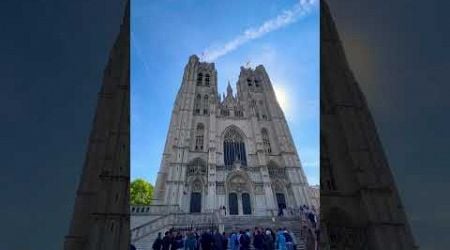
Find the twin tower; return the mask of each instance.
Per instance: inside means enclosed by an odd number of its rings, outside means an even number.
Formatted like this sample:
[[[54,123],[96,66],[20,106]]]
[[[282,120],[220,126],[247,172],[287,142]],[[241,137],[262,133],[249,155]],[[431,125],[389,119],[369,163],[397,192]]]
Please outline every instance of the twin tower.
[[[254,69],[242,67],[237,84],[237,92],[234,96],[232,88],[228,84],[227,93],[222,96],[218,95],[217,72],[213,63],[200,62],[198,57],[193,54],[185,68],[181,86],[178,92],[172,113],[163,155],[154,193],[154,204],[178,206],[185,213],[205,213],[221,210],[230,215],[272,215],[283,209],[296,209],[303,205],[311,205],[309,197],[309,186],[284,115],[276,99],[275,93],[267,73],[262,65]]]

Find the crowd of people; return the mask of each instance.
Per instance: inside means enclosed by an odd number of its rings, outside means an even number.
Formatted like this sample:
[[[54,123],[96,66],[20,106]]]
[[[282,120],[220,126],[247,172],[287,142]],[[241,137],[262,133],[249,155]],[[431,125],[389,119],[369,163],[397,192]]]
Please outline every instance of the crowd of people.
[[[247,250],[251,248],[251,246],[257,250],[271,250],[275,249],[280,250],[294,250],[296,247],[295,239],[292,234],[285,228],[280,228],[275,232],[269,228],[264,229],[256,227],[253,231],[249,229],[245,230],[240,230],[228,233],[221,233],[217,230],[212,231],[208,230],[201,232],[194,230],[190,230],[183,232],[172,230],[165,232],[163,237],[160,232],[157,238],[154,242],[152,248],[154,250],[224,250],[228,249],[233,250]]]
[[[240,230],[228,233],[225,232],[221,233],[217,230],[206,230],[202,231],[192,230],[170,230],[164,233],[164,237],[160,232],[157,238],[153,243],[152,249],[155,250],[247,250],[252,246],[257,250],[296,250],[296,243],[292,233],[285,228],[280,228],[275,232],[269,228],[261,228],[255,227],[254,230]],[[289,210],[289,213],[299,213],[304,223],[303,227],[308,229],[311,233],[312,238],[308,237],[308,243],[316,246],[312,247],[317,250],[320,232],[319,227],[319,214],[313,206],[311,208],[305,205],[296,210]],[[277,216],[285,216],[284,212],[280,212]],[[130,249],[135,250],[133,245]]]
[[[310,209],[308,206],[304,205],[300,207],[300,213],[308,219],[311,224],[313,229],[317,229],[318,227],[319,215],[314,206],[313,205]]]

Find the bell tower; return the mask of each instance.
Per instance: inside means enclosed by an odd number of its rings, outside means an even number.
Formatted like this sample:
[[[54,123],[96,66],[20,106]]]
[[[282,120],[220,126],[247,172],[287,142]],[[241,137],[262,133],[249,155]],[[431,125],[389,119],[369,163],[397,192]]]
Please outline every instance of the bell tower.
[[[378,137],[376,128],[364,96],[349,67],[334,23],[325,1],[321,1],[321,83],[320,87],[321,109],[320,113],[321,129],[321,148],[320,152],[321,182],[321,248],[328,249],[372,249],[401,250],[417,249],[395,183]]]

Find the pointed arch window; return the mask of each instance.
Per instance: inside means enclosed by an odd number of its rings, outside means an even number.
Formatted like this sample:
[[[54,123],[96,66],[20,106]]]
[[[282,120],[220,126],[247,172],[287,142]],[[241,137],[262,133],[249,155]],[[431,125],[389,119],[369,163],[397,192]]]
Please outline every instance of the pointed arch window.
[[[223,145],[224,151],[224,161],[225,165],[233,165],[234,162],[240,162],[241,165],[246,166],[247,166],[246,155],[246,153],[244,141],[241,135],[235,129],[231,129],[226,132],[224,139]]]
[[[239,108],[241,107],[235,107],[234,112],[235,117],[243,117],[243,113],[241,109]]]
[[[210,84],[210,76],[211,75],[207,74],[205,76],[205,86],[208,86],[209,88]]]
[[[272,152],[270,142],[269,136],[266,128],[263,128],[261,132],[262,136],[263,145],[265,153],[270,154]]]
[[[200,108],[201,102],[201,96],[199,93],[196,97],[195,101],[194,102],[194,114],[200,114],[200,110],[201,106]]]
[[[260,109],[262,119],[267,120],[267,112],[265,104],[262,100],[259,100],[259,111]]]
[[[204,141],[204,125],[201,123],[200,122],[197,126],[196,133],[195,150],[202,151],[203,151],[204,145],[203,147]]]
[[[208,113],[209,100],[208,95],[205,95],[203,101],[203,114],[207,115]]]
[[[201,73],[200,72],[197,76],[197,86],[201,86],[203,81],[203,74]]]

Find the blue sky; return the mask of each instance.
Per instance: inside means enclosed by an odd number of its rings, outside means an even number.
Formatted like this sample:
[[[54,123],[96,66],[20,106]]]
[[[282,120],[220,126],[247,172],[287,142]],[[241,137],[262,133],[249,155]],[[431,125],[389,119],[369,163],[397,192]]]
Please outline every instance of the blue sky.
[[[134,0],[132,4],[131,27],[131,79],[132,83],[131,96],[131,179],[143,178],[155,183],[163,150],[171,113],[176,94],[180,86],[184,67],[190,55],[195,54],[215,62],[218,75],[219,93],[224,93],[228,80],[234,89],[239,73],[240,67],[249,62],[253,68],[260,64],[264,65],[276,91],[277,97],[284,111],[302,163],[310,184],[319,184],[319,12],[318,3],[313,4],[309,12],[300,15],[296,8],[300,6],[300,1],[246,0],[211,1],[187,0],[183,1],[169,0],[162,1]]]

